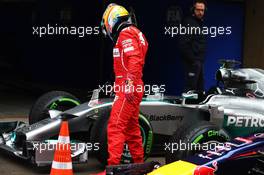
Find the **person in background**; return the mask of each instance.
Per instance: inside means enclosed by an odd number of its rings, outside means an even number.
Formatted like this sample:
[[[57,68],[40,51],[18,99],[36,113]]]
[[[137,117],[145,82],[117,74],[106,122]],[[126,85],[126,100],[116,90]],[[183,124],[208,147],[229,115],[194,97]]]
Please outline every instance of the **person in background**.
[[[206,48],[206,37],[201,32],[204,25],[204,16],[206,8],[206,4],[205,0],[195,0],[191,9],[191,15],[183,19],[182,25],[189,29],[189,33],[179,36],[179,46],[184,66],[185,71],[184,76],[185,82],[184,91],[187,92],[193,90],[199,93],[204,93],[204,63]]]

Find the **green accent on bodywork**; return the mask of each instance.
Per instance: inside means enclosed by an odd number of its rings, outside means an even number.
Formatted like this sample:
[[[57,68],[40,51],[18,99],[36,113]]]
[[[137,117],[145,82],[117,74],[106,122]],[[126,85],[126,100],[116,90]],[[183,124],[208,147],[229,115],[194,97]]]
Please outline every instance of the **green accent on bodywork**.
[[[11,136],[11,140],[13,143],[16,139],[16,132],[12,132]]]
[[[149,154],[150,153],[152,149],[153,139],[153,132],[151,131],[149,131],[147,142],[146,153],[147,154]]]
[[[205,138],[206,139],[210,139],[211,137],[215,137],[215,136],[219,137],[220,136],[221,138],[221,133],[218,131],[214,130],[210,130],[206,132],[202,134],[201,134],[197,137],[195,139],[192,143],[197,144],[197,143],[201,143],[201,140]]]
[[[142,137],[143,142],[143,146],[145,146],[146,142],[146,133],[145,133],[143,128],[140,126],[140,129]]]
[[[203,139],[204,135],[203,137],[203,134],[202,134],[198,136],[192,143],[196,144],[199,143],[200,140]]]
[[[151,129],[148,134],[146,141],[144,139],[144,145],[147,144],[146,147],[147,145],[146,152],[147,154],[151,152],[153,141],[153,133],[151,125],[149,121],[144,115],[140,114],[139,113],[139,118],[143,120],[149,127]]]
[[[69,101],[75,104],[75,105],[79,105],[81,104],[77,101],[70,98],[63,98],[59,99],[59,102],[68,101]]]
[[[164,100],[162,99],[150,99],[146,98],[141,100],[144,102],[160,102]]]
[[[55,109],[56,109],[58,105],[56,102],[54,102],[50,105],[49,109],[52,109],[50,110]]]
[[[139,118],[143,120],[144,120],[145,123],[149,126],[150,126],[151,129],[151,126],[149,120],[145,118],[147,117],[143,116],[145,115],[139,114]]]
[[[77,101],[70,98],[65,98],[67,97],[63,98],[57,99],[59,100],[54,102],[50,105],[49,109],[52,109],[50,110],[55,109],[56,109],[58,105],[58,102],[70,102],[76,105],[77,106],[81,104]]]
[[[220,135],[219,131],[211,130],[210,129],[207,133],[208,137],[219,136],[220,136]]]

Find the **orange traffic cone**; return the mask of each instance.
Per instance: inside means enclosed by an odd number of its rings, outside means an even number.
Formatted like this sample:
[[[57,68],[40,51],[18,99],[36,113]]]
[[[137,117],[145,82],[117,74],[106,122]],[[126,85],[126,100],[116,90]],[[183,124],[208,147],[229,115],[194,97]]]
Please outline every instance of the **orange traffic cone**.
[[[67,121],[63,121],[60,130],[60,132],[54,155],[54,159],[52,163],[52,167],[51,170],[50,175],[73,175],[72,166],[71,152],[70,145],[70,140],[69,133],[68,122]]]

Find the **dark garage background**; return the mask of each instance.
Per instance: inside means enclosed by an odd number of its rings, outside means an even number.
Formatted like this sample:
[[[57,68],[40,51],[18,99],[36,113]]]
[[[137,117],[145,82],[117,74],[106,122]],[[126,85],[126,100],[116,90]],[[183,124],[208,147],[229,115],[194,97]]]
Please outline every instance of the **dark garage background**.
[[[32,26],[47,26],[47,24],[77,26],[89,26],[94,27],[99,26],[103,10],[110,1],[62,0],[40,0],[36,1],[14,0],[0,0],[0,20],[1,24],[0,31],[0,83],[10,86],[39,94],[52,89],[68,90],[84,94],[86,92],[103,84],[107,81],[113,81],[112,68],[112,46],[111,42],[100,35],[93,35],[80,38],[77,36],[45,36],[40,38],[32,34],[33,31]],[[145,83],[152,84],[165,84],[168,94],[180,95],[183,85],[183,72],[176,44],[176,38],[172,38],[164,34],[165,30],[164,27],[170,25],[167,16],[168,11],[172,6],[180,7],[185,15],[188,13],[192,0],[142,1],[138,0],[126,1],[111,1],[119,3],[129,8],[131,6],[134,8],[139,22],[139,26],[145,34],[150,44],[144,72],[144,77]],[[247,63],[246,65],[264,67],[264,65],[254,60],[263,59],[264,53],[263,44],[255,48],[259,51],[254,50],[254,45],[250,39],[248,30],[254,35],[254,28],[251,26],[261,22],[250,23],[254,18],[263,16],[263,12],[258,8],[261,0],[240,1],[224,0],[208,0],[208,10],[206,13],[206,24],[209,26],[232,26],[232,34],[227,36],[221,36],[214,38],[208,38],[208,49],[206,58],[205,71],[206,87],[207,89],[214,84],[214,73],[219,66],[217,60],[221,58],[235,59]],[[249,50],[248,42],[253,49]],[[259,33],[264,30],[262,25],[262,30],[258,29]],[[254,51],[260,54],[250,54]],[[252,56],[249,58],[244,58],[248,55]],[[262,44],[264,39],[262,34]]]

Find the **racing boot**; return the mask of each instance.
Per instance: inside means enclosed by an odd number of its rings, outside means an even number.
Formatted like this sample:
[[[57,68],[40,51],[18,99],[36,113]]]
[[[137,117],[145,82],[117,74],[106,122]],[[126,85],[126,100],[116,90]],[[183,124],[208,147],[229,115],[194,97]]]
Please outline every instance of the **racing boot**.
[[[160,163],[159,162],[151,161],[153,162],[139,163],[126,164],[116,165],[111,165],[106,167],[106,175],[138,175],[147,174],[160,167]]]

